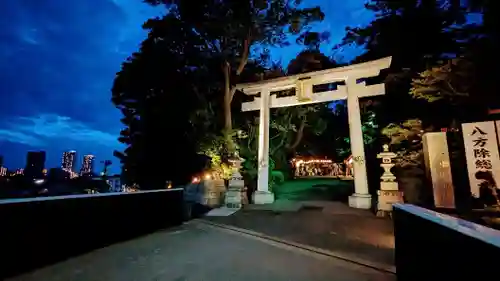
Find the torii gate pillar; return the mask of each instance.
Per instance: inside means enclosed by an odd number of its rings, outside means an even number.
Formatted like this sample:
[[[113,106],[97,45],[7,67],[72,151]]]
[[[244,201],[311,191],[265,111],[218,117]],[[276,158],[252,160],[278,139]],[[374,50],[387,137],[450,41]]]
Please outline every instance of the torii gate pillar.
[[[391,56],[379,60],[343,67],[307,73],[253,83],[236,85],[238,89],[249,95],[261,94],[260,98],[256,97],[252,102],[243,103],[242,110],[247,111],[260,110],[258,165],[258,184],[257,191],[253,194],[255,204],[268,204],[274,202],[274,194],[269,191],[269,132],[270,108],[286,107],[347,99],[347,103],[350,137],[351,152],[353,156],[354,179],[355,193],[349,197],[349,206],[356,208],[365,209],[371,208],[372,200],[368,186],[360,108],[359,103],[360,98],[385,94],[385,85],[381,84],[366,86],[364,82],[358,83],[358,79],[371,77],[379,75],[380,70],[388,68],[391,62]],[[346,85],[338,86],[336,90],[313,93],[313,86],[318,85],[339,82],[344,81]],[[296,96],[278,98],[270,93],[293,88],[296,88]]]

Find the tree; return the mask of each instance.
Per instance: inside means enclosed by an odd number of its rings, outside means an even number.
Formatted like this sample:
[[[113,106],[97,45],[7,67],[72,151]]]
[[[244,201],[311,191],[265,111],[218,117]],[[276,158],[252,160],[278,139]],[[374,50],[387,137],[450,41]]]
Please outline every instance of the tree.
[[[224,122],[224,130],[230,151],[234,151],[234,145],[231,137],[233,128],[232,123],[231,104],[236,92],[235,83],[239,82],[251,56],[252,47],[256,45],[288,45],[287,35],[291,33],[298,34],[311,22],[323,19],[324,15],[319,7],[302,9],[296,8],[301,1],[273,0],[226,0],[222,1],[206,0],[195,1],[179,0],[145,0],[152,5],[166,4],[170,13],[183,22],[185,29],[194,30],[211,50],[211,54],[218,63],[223,75],[221,86]]]
[[[382,130],[382,134],[389,138],[390,142],[389,143],[398,155],[396,162],[397,165],[402,168],[422,166],[422,136],[425,131],[429,131],[429,129],[425,130],[424,129],[422,121],[418,119],[410,119],[398,124],[394,123],[390,124]]]
[[[208,82],[214,79],[210,67],[210,61],[207,57],[210,51],[195,30],[188,28],[172,13],[161,18],[151,19],[143,27],[149,30],[148,38],[143,41],[139,51],[135,53],[122,64],[121,70],[116,76],[112,90],[112,101],[123,114],[122,122],[125,126],[120,135],[119,141],[126,145],[124,152],[114,152],[121,162],[124,181],[128,184],[138,184],[143,189],[163,188],[167,180],[172,180],[176,185],[190,180],[191,175],[203,168],[197,153],[196,136],[203,134],[191,120],[192,116],[202,107],[202,93],[208,92],[213,84]]]
[[[386,0],[371,0],[366,4],[366,8],[375,14],[375,19],[369,24],[363,27],[347,28],[347,33],[342,42],[339,46],[354,44],[365,47],[367,51],[356,60],[365,61],[387,56],[393,56],[392,69],[400,70],[408,68],[414,71],[420,71],[426,68],[428,62],[434,62],[441,59],[445,56],[460,54],[462,45],[456,41],[458,28],[465,23],[466,10],[460,5],[459,1],[451,1],[431,0],[427,1],[413,0],[402,1]]]
[[[482,88],[479,84],[482,80],[477,75],[477,69],[472,61],[465,57],[460,57],[443,62],[420,73],[412,80],[410,92],[410,96],[416,99],[422,99],[429,103],[437,104],[441,110],[440,118],[444,127],[454,127],[458,126],[458,122],[464,122],[484,119],[488,105],[490,100],[484,99],[479,90]]]
[[[468,42],[467,47],[468,57],[473,63],[475,67],[477,81],[476,86],[475,96],[487,102],[492,109],[500,108],[500,99],[498,95],[500,88],[496,72],[492,70],[497,68],[500,63],[500,59],[497,53],[500,48],[500,24],[498,20],[498,13],[499,7],[497,1],[489,0],[468,0],[464,1],[469,12],[479,14],[480,18],[480,22],[471,22],[463,31],[460,39]]]
[[[383,129],[382,133],[390,140],[391,150],[395,152],[398,156],[395,160],[396,165],[394,171],[400,184],[400,187],[404,193],[405,201],[414,204],[421,204],[428,199],[430,195],[424,184],[425,172],[423,160],[423,148],[422,135],[426,132],[432,131],[434,127],[426,127],[422,120],[414,118],[400,123],[392,123]]]
[[[354,61],[363,62],[387,56],[392,56],[391,68],[384,73],[387,91],[385,96],[374,99],[384,101],[376,109],[380,124],[385,125],[394,122],[398,123],[421,113],[421,108],[415,105],[422,104],[407,95],[410,88],[411,79],[435,63],[464,53],[467,42],[463,37],[462,31],[465,27],[467,11],[460,1],[453,1],[431,0],[427,1],[413,0],[404,1],[386,0],[371,0],[366,4],[366,8],[375,14],[375,19],[366,26],[348,28],[345,36],[340,44],[336,47],[337,51],[349,46],[355,46],[364,47],[366,51]]]
[[[295,58],[291,60],[287,67],[286,75],[291,75],[327,69],[338,67],[339,65],[334,61],[318,50],[316,49],[307,49],[300,52]]]
[[[475,79],[473,66],[470,61],[462,58],[455,59],[452,59],[435,67],[433,67],[422,72],[412,81],[412,87],[410,91],[410,95],[415,98],[420,98],[429,102],[433,102],[445,99],[450,103],[454,105],[462,104],[470,97],[469,92],[473,85]]]
[[[319,52],[320,45],[324,42],[329,40],[330,38],[330,34],[327,30],[323,32],[306,32],[301,34],[297,39],[297,43],[302,44],[306,46],[307,50],[310,50]]]
[[[467,106],[468,110],[480,111],[483,106],[477,102],[471,102],[470,95],[483,100],[483,103],[491,103],[492,99],[486,99],[484,93],[496,88],[485,89],[485,85],[492,85],[483,78],[488,76],[485,72],[485,61],[492,61],[491,51],[486,52],[485,41],[491,46],[494,38],[492,15],[492,1],[486,0],[454,1],[416,1],[371,0],[365,7],[375,13],[376,17],[369,25],[362,27],[348,28],[347,33],[339,47],[353,44],[366,47],[366,52],[356,60],[364,61],[391,55],[394,59],[386,79],[387,96],[383,98],[385,106],[377,109],[379,116],[384,117],[383,124],[398,123],[417,117],[426,123],[444,120],[440,126],[447,126],[457,117],[464,120],[466,116],[460,116],[464,111],[462,106]],[[473,24],[465,21],[469,12],[483,11],[483,24]],[[490,59],[485,59],[482,53],[489,53]],[[475,116],[482,115],[479,111]]]

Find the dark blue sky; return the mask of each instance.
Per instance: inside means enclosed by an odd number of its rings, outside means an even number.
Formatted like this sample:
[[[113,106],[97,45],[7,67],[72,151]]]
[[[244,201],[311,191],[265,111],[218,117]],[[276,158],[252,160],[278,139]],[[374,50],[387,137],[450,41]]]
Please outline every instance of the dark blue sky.
[[[136,49],[146,34],[140,26],[148,18],[162,13],[162,8],[153,8],[136,0],[97,0],[75,1],[51,0],[8,0],[2,2],[0,13],[0,93],[0,155],[4,156],[6,167],[13,169],[24,166],[26,152],[32,150],[45,150],[47,154],[46,167],[59,166],[62,152],[66,150],[77,150],[80,163],[83,154],[95,154],[98,160],[113,159],[113,172],[119,172],[119,163],[112,155],[113,149],[122,149],[117,139],[121,127],[119,111],[110,102],[110,90],[115,74],[120,68],[121,62]],[[320,5],[326,14],[325,21],[313,27],[317,31],[329,30],[331,34],[331,42],[323,47],[323,51],[329,55],[332,45],[342,39],[346,25],[367,24],[373,16],[363,8],[364,0],[333,1],[329,0],[304,0],[305,6]],[[286,65],[303,47],[297,46],[272,50],[273,60],[280,60]],[[348,59],[358,52],[350,50],[343,53]]]

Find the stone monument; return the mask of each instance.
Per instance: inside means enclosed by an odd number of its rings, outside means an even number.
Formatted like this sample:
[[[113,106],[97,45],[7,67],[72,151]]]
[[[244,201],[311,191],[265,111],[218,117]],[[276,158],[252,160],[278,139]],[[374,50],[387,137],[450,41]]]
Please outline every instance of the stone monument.
[[[232,165],[232,175],[229,181],[228,189],[225,196],[225,204],[224,204],[227,208],[240,209],[243,205],[247,203],[248,201],[246,197],[245,186],[243,178],[240,172],[241,166],[244,161],[244,159],[239,156],[236,152],[234,156],[230,161]]]
[[[224,197],[226,190],[225,184],[223,179],[210,179],[204,180],[197,184],[202,184],[204,189],[204,204],[212,208],[217,208],[224,204]]]
[[[380,190],[377,191],[378,197],[377,212],[377,216],[381,217],[390,216],[392,212],[392,204],[397,203],[403,203],[403,194],[398,188],[398,184],[395,175],[390,171],[395,165],[392,161],[392,159],[398,156],[394,153],[389,151],[389,145],[385,144],[383,146],[383,151],[377,155],[377,158],[382,159],[382,163],[379,165],[385,170],[381,177]]]
[[[452,176],[447,136],[445,132],[430,132],[423,135],[423,148],[426,173],[427,179],[432,182],[434,203],[435,207],[446,208],[455,208],[455,203],[454,188]]]

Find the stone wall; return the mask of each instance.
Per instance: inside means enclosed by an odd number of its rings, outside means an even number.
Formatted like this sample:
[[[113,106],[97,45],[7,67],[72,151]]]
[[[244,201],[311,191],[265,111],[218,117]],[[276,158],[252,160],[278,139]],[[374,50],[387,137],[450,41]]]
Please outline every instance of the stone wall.
[[[171,189],[167,190],[149,191],[130,193],[64,196],[40,198],[0,200],[0,279],[57,262],[61,260],[118,242],[129,239],[161,229],[182,224],[184,207],[182,189]]]

